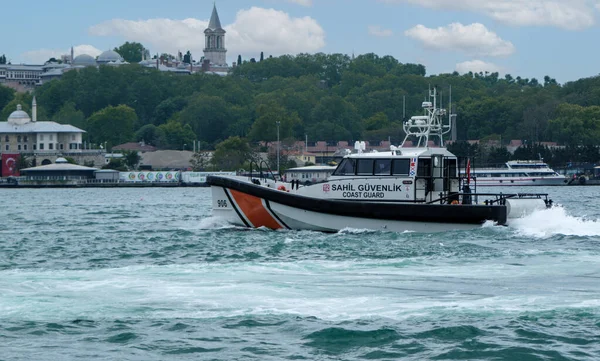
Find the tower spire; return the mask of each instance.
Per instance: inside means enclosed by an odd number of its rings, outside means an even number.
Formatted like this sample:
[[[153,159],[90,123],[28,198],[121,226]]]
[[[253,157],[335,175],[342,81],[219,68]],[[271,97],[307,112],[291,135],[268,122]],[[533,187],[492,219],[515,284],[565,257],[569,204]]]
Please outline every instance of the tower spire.
[[[213,5],[213,9],[208,28],[212,30],[215,30],[222,29],[218,13],[216,7],[216,2],[214,2]]]

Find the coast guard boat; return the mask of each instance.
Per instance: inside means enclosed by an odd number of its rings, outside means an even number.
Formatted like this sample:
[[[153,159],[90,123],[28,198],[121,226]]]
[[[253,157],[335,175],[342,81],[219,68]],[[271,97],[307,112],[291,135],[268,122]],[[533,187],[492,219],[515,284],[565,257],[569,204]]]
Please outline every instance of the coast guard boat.
[[[499,225],[506,225],[509,219],[520,217],[534,210],[549,207],[552,203],[546,194],[478,194],[471,191],[470,177],[461,178],[459,159],[445,148],[428,147],[430,138],[438,140],[439,144],[443,144],[443,135],[449,133],[452,116],[443,109],[437,108],[436,99],[437,94],[435,88],[429,93],[431,101],[423,103],[425,115],[413,117],[403,125],[407,135],[400,147],[391,146],[388,152],[365,152],[365,142],[355,142],[355,153],[348,153],[325,183],[303,186],[295,182],[282,182],[268,170],[264,171],[259,167],[244,176],[211,176],[206,179],[212,190],[213,214],[235,225],[258,228],[308,230],[335,232],[348,228],[377,230],[429,232],[476,228],[489,221]],[[416,139],[416,147],[405,147],[409,138]]]

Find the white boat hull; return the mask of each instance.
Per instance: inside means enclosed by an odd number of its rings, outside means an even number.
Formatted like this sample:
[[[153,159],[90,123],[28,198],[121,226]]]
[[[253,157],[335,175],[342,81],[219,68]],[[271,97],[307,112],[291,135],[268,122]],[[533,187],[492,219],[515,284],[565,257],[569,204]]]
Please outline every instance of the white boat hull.
[[[484,222],[478,223],[457,223],[423,222],[384,220],[371,218],[351,217],[300,209],[272,201],[268,201],[254,196],[218,186],[212,186],[213,210],[213,215],[222,219],[231,224],[243,227],[256,228],[307,230],[329,232],[336,232],[346,229],[362,229],[401,232],[440,232],[452,230],[467,230],[481,227]]]
[[[239,204],[231,194],[227,195],[225,189],[221,187],[212,187],[213,199],[231,198],[234,203],[229,207],[218,206],[213,208],[213,214],[234,225],[245,227],[260,228],[306,230],[329,232],[336,232],[346,229],[362,229],[401,232],[439,232],[451,230],[463,230],[482,227],[478,224],[438,223],[432,222],[412,222],[394,221],[342,216],[308,211],[256,198],[255,203],[254,212],[259,212],[259,217],[244,213],[243,208],[249,211],[248,206]],[[234,207],[238,208],[237,212]]]
[[[563,177],[551,178],[513,178],[509,177],[499,178],[488,178],[480,177],[476,179],[476,185],[479,186],[547,186],[564,186],[568,184],[568,180]]]

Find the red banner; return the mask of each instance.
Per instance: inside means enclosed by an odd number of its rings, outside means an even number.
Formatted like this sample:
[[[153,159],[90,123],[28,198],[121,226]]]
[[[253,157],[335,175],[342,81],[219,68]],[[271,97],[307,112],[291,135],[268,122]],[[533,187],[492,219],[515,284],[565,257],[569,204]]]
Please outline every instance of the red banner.
[[[18,154],[2,154],[2,164],[1,173],[2,177],[16,176],[20,176],[17,166],[19,161],[20,155]]]

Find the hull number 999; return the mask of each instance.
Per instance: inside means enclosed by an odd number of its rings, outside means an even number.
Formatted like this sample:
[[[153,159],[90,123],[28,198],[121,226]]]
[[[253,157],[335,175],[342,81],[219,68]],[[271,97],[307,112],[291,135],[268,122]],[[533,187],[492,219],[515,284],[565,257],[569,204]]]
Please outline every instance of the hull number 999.
[[[217,200],[217,206],[220,208],[226,208],[227,206],[227,201],[225,200]]]

